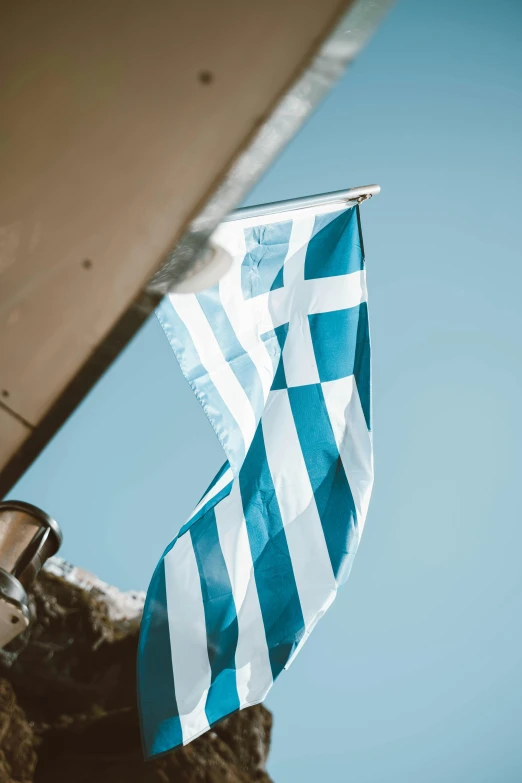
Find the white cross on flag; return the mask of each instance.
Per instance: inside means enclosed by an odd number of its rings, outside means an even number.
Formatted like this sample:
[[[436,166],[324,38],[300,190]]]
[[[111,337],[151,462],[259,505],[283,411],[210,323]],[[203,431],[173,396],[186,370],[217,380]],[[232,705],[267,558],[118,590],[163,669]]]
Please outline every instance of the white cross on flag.
[[[348,574],[365,521],[373,479],[370,421],[370,351],[363,248],[358,207],[329,205],[225,222],[215,232],[214,241],[228,251],[235,261],[219,285],[199,294],[171,294],[156,313],[185,375],[214,428],[228,459],[186,524],[166,550],[153,576],[143,616],[139,657],[139,696],[145,752],[149,758],[195,738],[231,712],[262,701],[279,673],[290,664]]]

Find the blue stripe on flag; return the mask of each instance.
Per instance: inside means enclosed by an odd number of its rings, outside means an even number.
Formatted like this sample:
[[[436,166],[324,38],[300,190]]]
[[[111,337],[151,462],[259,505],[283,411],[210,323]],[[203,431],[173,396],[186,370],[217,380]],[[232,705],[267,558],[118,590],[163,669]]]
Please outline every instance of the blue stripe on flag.
[[[272,673],[274,681],[283,669],[302,636],[305,626],[291,559],[274,486],[268,465],[262,429],[259,425],[239,475],[240,490],[254,568],[254,573],[264,625]]]
[[[336,310],[326,313],[317,313],[308,317],[319,378],[323,382],[336,380],[354,375],[368,429],[370,428],[370,335],[368,321],[368,307],[365,301],[355,307],[351,307],[345,310]]]
[[[168,621],[164,562],[162,558],[155,571],[150,584],[141,623],[138,658],[138,680],[140,715],[140,721],[144,751],[147,758],[169,751],[173,747],[182,743],[182,732],[175,693]]]
[[[284,365],[282,358],[282,353],[288,332],[289,324],[285,323],[261,335],[261,339],[264,341],[273,363],[274,374],[274,378],[271,389],[276,390],[283,389],[287,387]]]
[[[340,310],[309,315],[310,330],[320,381],[324,382],[354,375],[367,425],[370,429],[370,346],[367,302],[363,302],[356,307]]]
[[[364,262],[359,226],[358,216],[356,208],[352,208],[339,213],[330,213],[316,216],[314,225],[313,234],[307,248],[304,273],[305,279],[314,279],[342,275],[362,270]]]
[[[181,368],[193,391],[203,408],[222,445],[234,471],[238,470],[244,458],[245,452],[245,446],[243,436],[237,423],[209,376],[202,364],[189,332],[170,301],[166,296],[156,310],[156,315],[170,344],[173,349]]]
[[[211,673],[211,684],[205,708],[208,722],[211,724],[239,708],[239,699],[236,686],[235,655],[238,638],[238,625],[231,584],[219,540],[214,510],[212,509],[189,530],[199,570],[206,626],[208,651]]]
[[[347,555],[354,554],[358,543],[356,511],[350,488],[338,450],[324,398],[320,384],[288,388],[288,394],[298,435],[313,491],[336,581],[341,582],[346,578],[345,568]]]
[[[217,483],[230,467],[230,465],[227,460],[219,470],[209,485],[201,497],[199,503],[206,496]]]
[[[283,287],[284,263],[288,250],[293,221],[285,221],[263,226],[256,226],[244,229],[245,242],[247,251],[242,263],[241,274],[242,291],[245,299],[249,299],[276,289]]]
[[[368,306],[364,301],[359,307],[359,318],[357,328],[357,342],[356,353],[354,361],[354,374],[363,411],[368,429],[371,430],[371,346],[369,326]]]
[[[257,369],[249,354],[242,346],[222,304],[219,292],[219,286],[215,286],[196,296],[226,360],[250,401],[257,421],[260,417],[264,406],[264,399],[262,385]]]
[[[210,510],[214,508],[220,501],[230,494],[233,484],[233,479],[215,495],[210,498],[197,512],[192,515],[189,519],[180,529],[178,534],[178,538],[188,530]]]

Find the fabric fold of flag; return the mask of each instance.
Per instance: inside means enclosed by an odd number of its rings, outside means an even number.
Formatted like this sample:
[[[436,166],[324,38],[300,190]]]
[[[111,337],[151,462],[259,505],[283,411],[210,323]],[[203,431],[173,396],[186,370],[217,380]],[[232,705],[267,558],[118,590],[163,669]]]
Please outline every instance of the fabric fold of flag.
[[[347,577],[360,540],[373,484],[371,417],[370,347],[363,245],[358,207],[325,206],[228,222],[218,228],[213,238],[233,256],[234,264],[218,286],[199,294],[172,294],[162,301],[156,313],[183,371],[223,446],[227,459],[193,513],[164,552],[149,586],[142,623],[138,659],[138,692],[144,750],[149,758],[191,741],[227,715],[263,700],[280,672],[289,665]]]

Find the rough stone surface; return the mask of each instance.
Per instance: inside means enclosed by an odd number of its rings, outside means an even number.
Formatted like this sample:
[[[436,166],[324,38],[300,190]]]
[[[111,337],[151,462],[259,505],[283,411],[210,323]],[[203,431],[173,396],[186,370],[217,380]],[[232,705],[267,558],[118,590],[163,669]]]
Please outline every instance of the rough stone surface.
[[[136,647],[144,595],[139,593],[121,593],[82,570],[55,559],[40,576],[31,594],[31,607],[35,618],[29,632],[6,651],[0,651],[0,783],[251,783],[271,783],[264,769],[270,743],[271,715],[263,706],[257,706],[233,715],[187,746],[152,762],[144,762],[142,757],[135,692]]]
[[[9,681],[2,678],[0,682],[0,782],[26,783],[26,781],[32,781],[36,765],[36,737],[23,711],[17,702],[15,694]]]

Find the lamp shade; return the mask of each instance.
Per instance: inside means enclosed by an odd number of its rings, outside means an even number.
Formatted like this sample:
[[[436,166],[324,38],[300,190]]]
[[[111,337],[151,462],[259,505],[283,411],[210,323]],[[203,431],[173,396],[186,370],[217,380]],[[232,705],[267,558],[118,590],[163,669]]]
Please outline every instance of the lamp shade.
[[[38,574],[47,559],[58,551],[62,541],[62,535],[57,522],[36,506],[20,501],[9,500],[0,503],[0,648],[6,645],[29,625],[29,614],[26,591]]]

